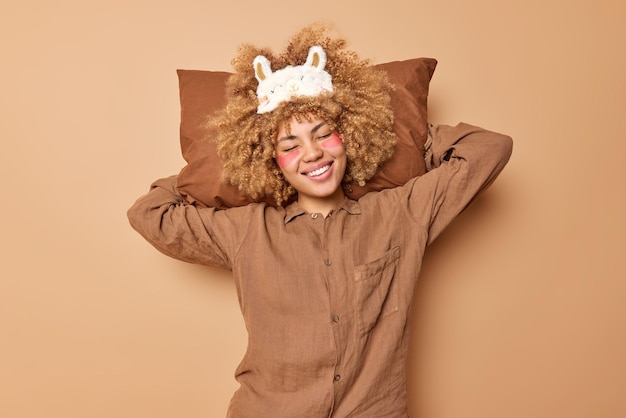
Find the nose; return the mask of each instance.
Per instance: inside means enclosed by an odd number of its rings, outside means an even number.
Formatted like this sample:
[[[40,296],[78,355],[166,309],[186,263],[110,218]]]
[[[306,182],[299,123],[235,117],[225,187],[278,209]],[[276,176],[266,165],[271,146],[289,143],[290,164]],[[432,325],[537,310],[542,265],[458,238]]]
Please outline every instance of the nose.
[[[303,158],[304,162],[310,162],[315,161],[323,156],[323,150],[320,145],[320,144],[315,141],[307,141],[304,151]]]

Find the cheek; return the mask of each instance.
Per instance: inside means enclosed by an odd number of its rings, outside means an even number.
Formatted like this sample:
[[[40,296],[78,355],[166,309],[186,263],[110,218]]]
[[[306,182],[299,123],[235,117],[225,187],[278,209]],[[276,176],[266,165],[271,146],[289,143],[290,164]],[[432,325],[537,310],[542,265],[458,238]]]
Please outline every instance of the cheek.
[[[323,142],[322,141],[321,147],[325,149],[335,148],[338,147],[343,146],[343,142],[340,136],[336,133],[333,134],[333,135]]]
[[[296,150],[288,153],[284,155],[281,155],[276,157],[276,161],[280,168],[283,168],[287,166],[292,162],[299,156],[300,152]]]

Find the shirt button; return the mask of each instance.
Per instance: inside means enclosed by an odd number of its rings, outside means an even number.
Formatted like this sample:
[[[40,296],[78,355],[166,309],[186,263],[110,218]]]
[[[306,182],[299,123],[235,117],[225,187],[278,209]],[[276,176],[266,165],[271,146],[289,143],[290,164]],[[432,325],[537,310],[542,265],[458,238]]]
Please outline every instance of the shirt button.
[[[325,261],[324,259],[324,263],[326,266],[330,266],[332,264],[331,260],[327,259]]]
[[[338,323],[340,318],[339,317],[339,316],[335,314],[336,315],[332,315],[332,321],[336,323]]]
[[[313,213],[312,215],[311,213],[311,217],[314,219],[315,219],[319,216],[318,215],[317,213]]]
[[[342,377],[338,374],[334,376],[334,381],[336,381],[336,382],[340,380],[341,378]]]

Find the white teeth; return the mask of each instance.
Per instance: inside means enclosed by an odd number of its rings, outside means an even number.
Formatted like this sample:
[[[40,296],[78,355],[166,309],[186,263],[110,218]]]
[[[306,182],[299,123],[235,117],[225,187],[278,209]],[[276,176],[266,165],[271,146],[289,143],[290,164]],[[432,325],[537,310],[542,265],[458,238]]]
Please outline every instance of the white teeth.
[[[310,177],[318,176],[322,174],[327,171],[330,167],[330,164],[313,171],[312,171],[305,174]]]

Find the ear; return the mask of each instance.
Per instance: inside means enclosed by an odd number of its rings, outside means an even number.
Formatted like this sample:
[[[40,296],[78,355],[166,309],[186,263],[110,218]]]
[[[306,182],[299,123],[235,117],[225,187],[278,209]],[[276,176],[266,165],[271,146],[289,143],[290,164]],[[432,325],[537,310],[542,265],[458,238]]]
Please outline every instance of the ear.
[[[269,60],[264,56],[260,55],[254,58],[253,65],[256,79],[261,82],[269,77],[272,73],[272,72]]]
[[[312,46],[309,50],[307,60],[305,65],[314,67],[320,70],[324,69],[327,61],[326,54],[321,46]]]

